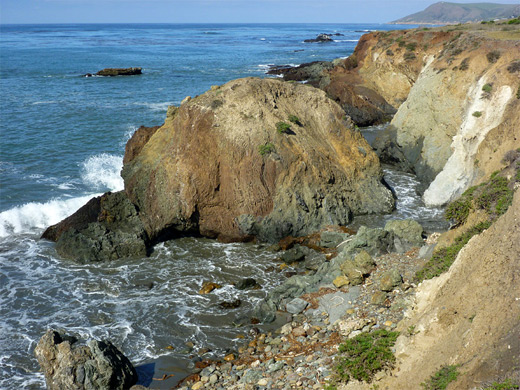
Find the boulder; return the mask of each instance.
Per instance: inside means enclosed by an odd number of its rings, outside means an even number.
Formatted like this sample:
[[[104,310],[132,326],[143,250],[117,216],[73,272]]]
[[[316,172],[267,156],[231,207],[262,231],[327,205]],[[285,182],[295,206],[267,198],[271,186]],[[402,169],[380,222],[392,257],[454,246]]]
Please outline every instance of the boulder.
[[[378,228],[368,228],[365,226],[361,226],[358,231],[357,234],[343,244],[338,247],[339,257],[343,259],[351,258],[361,251],[363,250],[374,256],[379,256],[379,255],[392,252],[394,248],[394,239],[393,232]]]
[[[140,67],[132,67],[130,68],[106,68],[97,72],[96,75],[99,76],[107,76],[111,77],[116,76],[123,76],[138,75],[142,74],[142,68]]]
[[[333,63],[326,61],[314,61],[316,62],[305,63],[295,66],[284,65],[280,66],[273,66],[268,70],[267,74],[272,75],[281,75],[285,81],[299,81],[297,82],[305,81],[314,86],[319,86],[319,82],[325,75],[325,71],[333,69]]]
[[[300,262],[304,260],[305,260],[306,255],[310,254],[313,251],[308,248],[300,245],[295,245],[294,247],[284,252],[281,256],[281,260],[286,263],[289,264],[296,262]]]
[[[362,251],[353,259],[349,259],[344,262],[340,267],[341,271],[345,274],[349,281],[353,285],[358,285],[363,283],[365,277],[372,272],[376,265],[372,257],[366,251]]]
[[[56,250],[60,256],[82,263],[97,261],[113,260],[124,257],[142,257],[148,254],[150,243],[148,236],[134,206],[128,199],[124,191],[113,193],[107,193],[100,197],[93,198],[75,213],[57,224],[49,227],[41,237],[56,241]]]
[[[420,224],[413,220],[394,220],[386,222],[384,230],[393,233],[395,250],[400,253],[406,252],[413,247],[420,247],[424,244],[423,237],[424,230]]]
[[[35,354],[46,379],[47,389],[52,390],[68,389],[73,390],[101,390],[110,389],[119,390],[128,389],[137,382],[137,373],[128,359],[109,341],[102,341],[92,340],[86,345],[80,345],[74,337],[62,335],[52,330],[48,330],[38,343],[35,349]]]
[[[235,288],[239,289],[240,290],[244,290],[249,288],[253,288],[259,286],[256,280],[252,278],[245,278],[239,281],[235,284]]]
[[[274,242],[287,235],[304,236],[330,224],[346,225],[355,214],[390,212],[395,202],[391,191],[382,184],[382,172],[377,158],[359,132],[352,130],[353,125],[338,106],[321,91],[304,85],[286,83],[280,80],[247,78],[232,81],[183,103],[151,137],[138,154],[124,165],[122,172],[128,197],[136,205],[147,232],[153,238],[165,234],[193,233],[233,241],[245,240],[255,236],[264,241]],[[290,124],[290,131],[277,131],[280,122]],[[290,121],[296,115],[299,124]]]
[[[383,273],[380,280],[380,290],[383,291],[389,292],[393,290],[394,288],[399,286],[402,282],[402,277],[400,273],[397,269],[393,269]]]
[[[344,233],[335,231],[325,231],[321,233],[320,241],[319,245],[322,247],[329,248],[334,248],[336,247],[343,242],[350,236],[348,233]]]

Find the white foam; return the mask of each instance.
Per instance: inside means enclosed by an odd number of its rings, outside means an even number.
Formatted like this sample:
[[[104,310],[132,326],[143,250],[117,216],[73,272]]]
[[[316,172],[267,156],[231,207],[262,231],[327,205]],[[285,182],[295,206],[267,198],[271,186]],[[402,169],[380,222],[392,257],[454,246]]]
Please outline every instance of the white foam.
[[[172,105],[172,102],[151,103],[148,102],[137,102],[133,105],[143,106],[148,108],[153,111],[162,111],[166,112],[168,108],[168,106]]]
[[[33,202],[18,206],[0,213],[0,237],[6,237],[12,234],[27,233],[35,233],[41,229],[56,223],[73,213],[87,202],[91,198],[97,195],[89,195],[65,200],[55,199],[45,203]]]
[[[92,156],[82,163],[82,168],[81,177],[84,183],[96,191],[121,191],[124,187],[124,182],[120,174],[122,166],[122,157],[103,153],[103,154]]]
[[[55,101],[35,101],[37,102],[33,102],[32,105],[49,104],[54,104],[59,102]]]

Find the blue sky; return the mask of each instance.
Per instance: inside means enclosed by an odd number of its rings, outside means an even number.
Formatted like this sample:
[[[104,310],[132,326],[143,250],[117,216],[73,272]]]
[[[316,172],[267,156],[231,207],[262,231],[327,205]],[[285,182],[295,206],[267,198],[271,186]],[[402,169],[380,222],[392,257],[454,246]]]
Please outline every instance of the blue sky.
[[[281,22],[324,23],[328,22],[341,23],[352,23],[361,22],[384,23],[420,11],[436,1],[434,0],[0,0],[0,23],[7,23],[210,23],[244,23]],[[518,4],[518,0],[500,0],[502,4]],[[460,2],[475,2],[479,0],[469,0]]]

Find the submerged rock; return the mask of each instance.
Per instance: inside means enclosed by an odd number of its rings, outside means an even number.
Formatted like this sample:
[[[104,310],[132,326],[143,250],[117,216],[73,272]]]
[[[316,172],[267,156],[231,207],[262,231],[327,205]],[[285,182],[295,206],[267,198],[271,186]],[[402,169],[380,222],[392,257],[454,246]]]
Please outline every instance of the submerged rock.
[[[264,241],[275,241],[288,235],[303,236],[331,224],[346,225],[354,214],[390,212],[394,206],[393,194],[381,182],[382,172],[377,158],[359,132],[351,130],[352,124],[340,108],[321,91],[301,85],[285,83],[280,80],[247,78],[232,81],[184,103],[167,118],[165,125],[158,129],[137,154],[125,164],[122,172],[126,193],[137,207],[148,234],[153,238],[165,234],[194,233],[226,240],[245,240],[255,236]],[[287,131],[276,130],[283,121],[288,127]],[[293,124],[289,118],[299,118]]]
[[[92,340],[86,345],[78,345],[75,338],[63,335],[53,330],[48,330],[38,343],[35,349],[35,355],[46,378],[47,390],[60,390],[64,389],[75,390],[121,390],[128,389],[137,382],[137,374],[132,364],[111,342]]]
[[[50,227],[45,231],[42,237],[56,242],[56,249],[59,255],[82,263],[97,261],[113,260],[124,257],[147,256],[150,243],[147,234],[134,206],[128,199],[123,191],[113,193],[108,193],[92,199],[75,213],[57,224]]]
[[[130,68],[106,68],[97,72],[96,75],[99,76],[111,76],[109,77],[118,76],[123,76],[138,75],[142,74],[142,68],[140,67],[132,67]]]

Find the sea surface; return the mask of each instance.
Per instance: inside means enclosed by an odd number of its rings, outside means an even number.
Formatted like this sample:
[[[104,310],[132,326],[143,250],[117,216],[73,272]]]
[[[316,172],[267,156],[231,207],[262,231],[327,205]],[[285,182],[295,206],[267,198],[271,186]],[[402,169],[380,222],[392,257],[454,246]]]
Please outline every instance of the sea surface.
[[[110,339],[137,365],[146,364],[158,373],[168,372],[177,374],[171,381],[152,381],[152,387],[171,387],[192,364],[186,342],[194,343],[194,353],[208,347],[218,356],[240,343],[239,335],[247,332],[247,328],[238,326],[270,288],[281,283],[285,276],[270,270],[277,264],[274,255],[259,244],[224,244],[208,239],[185,238],[159,245],[151,257],[100,264],[80,265],[58,258],[53,244],[39,239],[44,228],[68,216],[94,195],[123,189],[120,173],[125,142],[138,127],[163,124],[168,105],[178,105],[185,96],[201,94],[213,85],[248,76],[264,77],[269,66],[301,63],[349,56],[363,32],[411,27],[373,24],[225,24],[169,24],[64,25],[1,25],[0,31],[0,389],[42,389],[46,385],[33,354],[35,345],[47,328],[63,329],[76,335]],[[381,225],[388,219],[409,217],[421,219],[432,229],[439,225],[441,210],[425,208],[415,191],[418,183],[413,176],[386,169],[386,178],[399,195],[397,213],[371,220],[372,225]],[[107,78],[82,76],[107,67],[132,67],[143,67],[141,76]],[[247,276],[256,277],[263,289],[239,292],[231,284]],[[303,43],[304,39],[313,38],[320,33],[340,33],[332,43]],[[225,286],[209,296],[197,292],[204,281],[216,282]],[[217,303],[238,299],[243,302],[239,309],[222,310]],[[373,128],[365,131],[372,133],[380,130]]]

